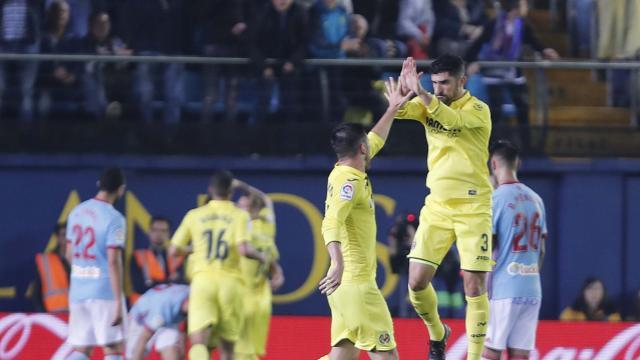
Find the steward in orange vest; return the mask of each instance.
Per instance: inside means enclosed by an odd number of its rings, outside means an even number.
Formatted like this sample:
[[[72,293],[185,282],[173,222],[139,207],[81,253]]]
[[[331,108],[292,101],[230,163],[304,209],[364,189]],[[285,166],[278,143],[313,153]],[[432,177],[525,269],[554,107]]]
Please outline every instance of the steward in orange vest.
[[[168,256],[168,249],[167,245],[170,238],[170,224],[168,219],[161,217],[153,217],[151,221],[150,228],[148,235],[150,243],[149,248],[135,250],[133,255],[131,273],[131,277],[134,290],[129,299],[131,305],[137,300],[139,296],[158,284],[170,282],[179,282],[183,280],[181,268],[184,262],[184,258],[180,258],[175,261]]]
[[[55,229],[58,243],[56,247],[52,252],[38,253],[35,258],[38,272],[34,286],[34,291],[33,298],[36,310],[56,313],[63,312],[68,312],[68,300],[69,284],[70,266],[65,257],[66,245],[66,223],[56,224]]]

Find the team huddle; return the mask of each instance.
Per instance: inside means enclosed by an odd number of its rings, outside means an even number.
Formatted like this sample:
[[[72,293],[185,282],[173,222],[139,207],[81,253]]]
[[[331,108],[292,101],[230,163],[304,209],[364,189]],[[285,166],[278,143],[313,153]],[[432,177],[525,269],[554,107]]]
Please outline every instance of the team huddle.
[[[491,121],[488,106],[465,90],[465,65],[459,57],[445,55],[436,59],[430,66],[434,95],[424,89],[414,59],[405,60],[398,81],[390,78],[386,85],[387,110],[368,134],[360,124],[342,124],[334,129],[330,142],[339,160],[329,175],[322,233],[332,264],[318,287],[327,296],[332,315],[330,352],[324,359],[357,359],[363,349],[373,359],[399,359],[390,311],[376,283],[376,226],[372,183],[366,172],[374,158],[383,147],[395,119],[416,120],[424,126],[428,147],[426,186],[431,190],[424,203],[409,258],[409,299],[430,333],[429,359],[446,359],[446,344],[452,330],[439,318],[436,292],[431,283],[438,267],[455,242],[460,256],[466,303],[467,359],[499,359],[505,349],[513,359],[526,359],[533,348],[541,298],[540,275],[547,232],[544,204],[538,195],[518,180],[519,152],[510,142],[498,141],[490,147]],[[69,343],[76,349],[67,359],[78,360],[88,359],[94,346],[102,346],[106,359],[141,359],[153,347],[166,359],[183,358],[179,325],[186,318],[190,360],[210,359],[210,350],[218,347],[221,359],[257,359],[264,355],[271,310],[271,291],[281,286],[284,279],[275,242],[275,216],[269,196],[222,171],[215,174],[209,183],[210,202],[188,212],[173,236],[169,252],[172,259],[188,255],[192,274],[190,285],[169,284],[156,286],[142,295],[127,315],[123,292],[121,259],[126,237],[125,219],[112,205],[125,193],[125,179],[120,169],[109,169],[101,175],[97,196],[78,205],[69,215],[67,231],[67,253],[71,266]],[[244,193],[237,204],[231,201],[236,188]]]
[[[427,187],[431,190],[420,213],[419,222],[409,256],[409,298],[418,315],[425,322],[430,338],[429,359],[445,359],[446,343],[452,330],[439,319],[436,293],[431,282],[440,263],[455,242],[460,255],[466,301],[467,359],[500,359],[502,352],[508,350],[510,358],[525,359],[534,347],[537,322],[541,299],[539,271],[541,267],[547,230],[543,202],[537,194],[517,180],[518,151],[510,142],[499,141],[489,149],[491,122],[488,106],[465,90],[466,79],[464,62],[456,56],[443,55],[429,66],[435,95],[430,93],[421,86],[421,75],[412,57],[405,60],[398,81],[390,78],[386,85],[387,111],[368,134],[361,125],[341,124],[332,133],[331,144],[339,160],[329,176],[322,233],[331,259],[331,267],[318,287],[328,298],[332,316],[331,335],[331,352],[322,359],[357,359],[361,350],[367,351],[372,359],[398,359],[392,320],[386,303],[376,284],[376,227],[371,182],[366,173],[371,161],[384,145],[394,119],[416,120],[424,126],[428,147],[428,166]],[[487,288],[487,273],[493,269],[494,273]]]
[[[284,277],[278,261],[279,254],[275,242],[275,217],[271,200],[259,190],[235,178],[227,171],[218,172],[212,178],[209,185],[210,201],[205,205],[189,211],[173,236],[169,253],[172,258],[189,255],[191,279],[190,285],[174,284],[161,284],[150,289],[140,297],[127,315],[122,283],[122,252],[125,242],[125,219],[112,205],[125,193],[125,180],[121,169],[113,168],[105,171],[98,182],[99,190],[95,197],[80,204],[69,215],[67,230],[68,247],[67,254],[71,264],[70,309],[68,342],[75,348],[67,359],[89,359],[93,347],[102,346],[105,360],[142,359],[152,348],[159,352],[164,360],[184,358],[180,324],[187,318],[190,347],[188,353],[189,359],[210,359],[209,349],[219,347],[221,359],[256,359],[264,355],[271,312],[271,291],[283,285]],[[236,188],[244,193],[236,204],[230,200]]]

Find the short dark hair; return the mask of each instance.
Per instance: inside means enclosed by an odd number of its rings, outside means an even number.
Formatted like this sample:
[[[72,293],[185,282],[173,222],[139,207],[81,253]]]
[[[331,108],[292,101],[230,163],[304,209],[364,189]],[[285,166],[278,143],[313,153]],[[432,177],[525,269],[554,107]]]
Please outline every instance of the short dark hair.
[[[229,197],[232,191],[231,187],[234,176],[230,171],[226,170],[220,170],[211,177],[209,185],[214,195],[221,197]]]
[[[449,72],[450,75],[457,77],[464,75],[465,71],[465,64],[462,58],[458,56],[449,54],[445,54],[436,58],[431,64],[428,71],[432,74],[436,74],[440,73]]]
[[[366,135],[366,131],[363,125],[352,123],[346,123],[336,126],[332,132],[330,142],[334,151],[339,158],[355,155],[362,140]]]
[[[104,170],[99,180],[99,190],[104,191],[111,193],[115,193],[121,186],[125,184],[125,177],[123,171],[117,167],[109,168]]]
[[[501,139],[492,143],[490,147],[490,156],[498,156],[506,161],[509,166],[514,167],[519,157],[519,149],[512,142],[508,140]]]
[[[154,215],[151,219],[149,224],[151,225],[157,222],[163,222],[167,223],[168,226],[171,227],[171,221],[166,217],[158,215]]]

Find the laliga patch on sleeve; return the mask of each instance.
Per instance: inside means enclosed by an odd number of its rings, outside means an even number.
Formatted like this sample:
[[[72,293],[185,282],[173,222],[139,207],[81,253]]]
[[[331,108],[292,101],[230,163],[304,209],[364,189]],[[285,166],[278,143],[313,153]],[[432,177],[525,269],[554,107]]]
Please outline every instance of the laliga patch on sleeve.
[[[352,184],[350,183],[346,183],[341,187],[340,194],[340,198],[344,200],[352,200],[354,192],[354,188]]]

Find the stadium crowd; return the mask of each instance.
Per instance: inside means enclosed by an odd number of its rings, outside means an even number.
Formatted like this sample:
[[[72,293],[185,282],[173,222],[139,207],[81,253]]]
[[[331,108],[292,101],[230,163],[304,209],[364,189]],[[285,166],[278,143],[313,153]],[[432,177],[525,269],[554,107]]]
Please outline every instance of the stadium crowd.
[[[275,0],[195,1],[173,0],[154,1],[74,0],[2,0],[0,4],[0,52],[34,54],[135,55],[189,55],[213,57],[247,57],[252,60],[250,68],[173,64],[77,62],[5,62],[0,67],[0,106],[3,115],[24,120],[63,118],[96,119],[125,117],[151,122],[158,118],[171,125],[186,119],[209,121],[220,118],[233,121],[241,112],[257,122],[276,111],[285,120],[314,119],[321,90],[319,84],[328,82],[331,119],[342,119],[345,114],[359,114],[358,110],[367,109],[375,119],[384,111],[385,102],[373,81],[383,78],[383,69],[330,67],[321,73],[317,67],[303,66],[304,58],[342,59],[347,58],[403,58],[428,59],[443,53],[457,54],[469,60],[517,60],[523,56],[523,45],[530,45],[550,60],[559,57],[556,52],[543,46],[526,23],[527,0],[488,1],[482,0]],[[502,98],[496,95],[504,85],[512,92],[521,124],[528,122],[528,104],[522,74],[509,72],[482,75],[502,79],[491,83],[491,106],[499,121]],[[265,58],[276,58],[277,64],[266,63]]]

